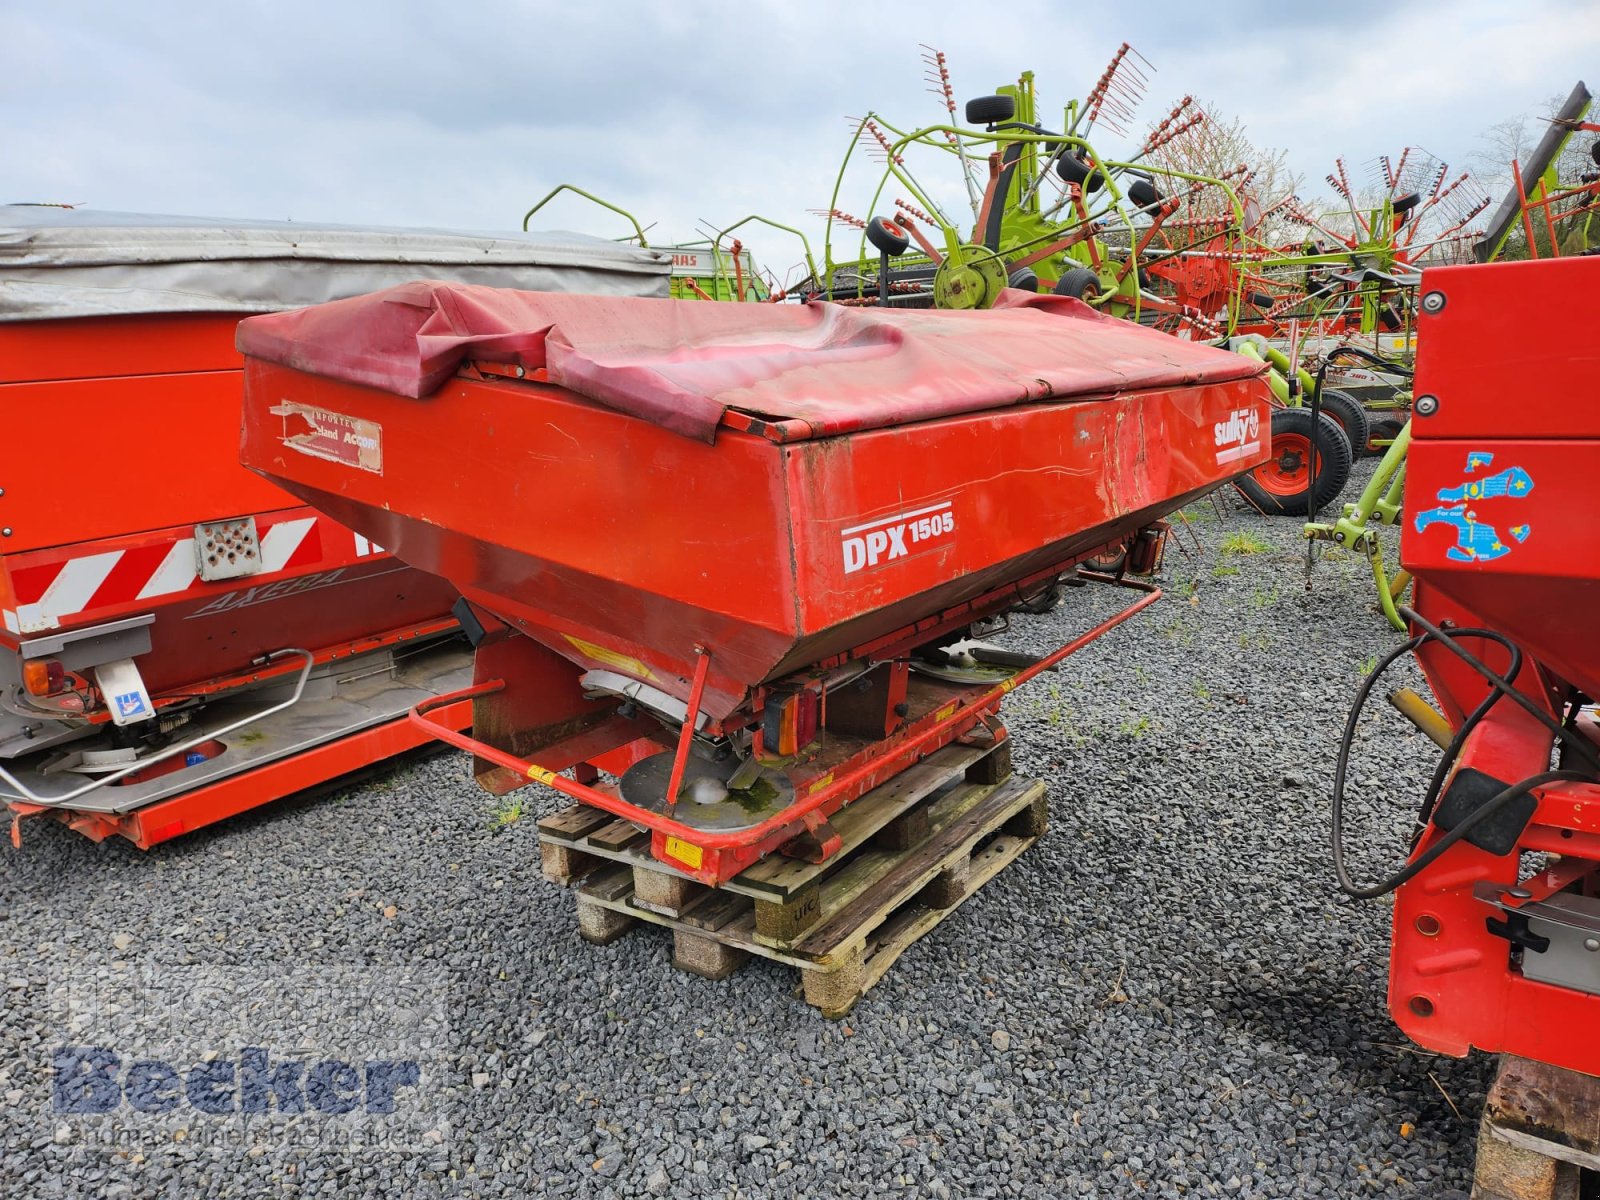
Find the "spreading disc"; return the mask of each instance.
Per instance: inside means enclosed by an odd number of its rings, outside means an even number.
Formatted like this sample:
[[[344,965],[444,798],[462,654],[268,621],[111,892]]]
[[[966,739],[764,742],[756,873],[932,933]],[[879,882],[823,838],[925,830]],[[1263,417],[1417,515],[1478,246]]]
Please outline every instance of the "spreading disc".
[[[780,773],[762,768],[754,783],[746,789],[728,791],[727,783],[741,763],[733,755],[714,763],[691,753],[688,760],[673,817],[687,825],[709,831],[724,831],[751,828],[795,803],[793,784]],[[667,812],[666,795],[674,757],[673,752],[663,752],[639,761],[624,774],[619,784],[623,798],[630,803],[653,812]]]

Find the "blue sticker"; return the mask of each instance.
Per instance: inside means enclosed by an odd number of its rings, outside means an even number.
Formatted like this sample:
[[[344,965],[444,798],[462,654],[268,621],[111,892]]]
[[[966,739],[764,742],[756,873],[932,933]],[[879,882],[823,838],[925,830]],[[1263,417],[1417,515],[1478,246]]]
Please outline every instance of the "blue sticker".
[[[1459,486],[1441,489],[1436,496],[1446,506],[1423,511],[1414,517],[1414,528],[1420,533],[1435,525],[1448,525],[1454,529],[1457,543],[1445,553],[1453,561],[1476,562],[1492,561],[1509,553],[1512,548],[1494,525],[1480,521],[1473,504],[1481,499],[1524,498],[1535,486],[1532,478],[1522,467],[1511,467],[1489,476],[1466,480]],[[1466,462],[1466,474],[1492,465],[1494,457],[1491,452],[1469,452]],[[1510,527],[1509,538],[1520,544],[1526,541],[1531,531],[1531,525],[1521,524]]]
[[[119,715],[125,717],[136,715],[146,711],[146,703],[141,694],[137,692],[116,695],[114,699]]]

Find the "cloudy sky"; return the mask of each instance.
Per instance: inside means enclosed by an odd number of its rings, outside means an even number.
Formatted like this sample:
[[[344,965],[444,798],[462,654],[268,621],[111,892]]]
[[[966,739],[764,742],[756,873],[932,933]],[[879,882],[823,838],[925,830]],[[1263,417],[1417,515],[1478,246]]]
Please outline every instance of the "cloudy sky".
[[[1600,0],[1345,0],[1312,4],[1262,0],[1093,4],[1061,1],[872,3],[868,0],[456,0],[268,0],[35,3],[0,0],[0,201],[60,201],[107,209],[485,229],[516,227],[529,204],[559,182],[578,183],[634,211],[662,244],[758,212],[796,224],[826,201],[849,138],[845,117],[874,109],[906,127],[937,122],[943,113],[924,85],[919,42],[945,50],[961,100],[1035,70],[1048,113],[1087,91],[1118,44],[1127,39],[1155,66],[1142,115],[1154,116],[1187,92],[1244,121],[1258,146],[1288,148],[1293,168],[1318,182],[1340,154],[1355,167],[1411,143],[1463,164],[1489,125],[1536,109],[1581,77],[1600,85]],[[564,198],[538,224],[611,236],[622,232],[616,218]],[[777,267],[798,257],[786,246],[755,243]],[[869,181],[845,196],[847,209],[868,204]],[[959,177],[928,183],[944,194],[959,194]]]

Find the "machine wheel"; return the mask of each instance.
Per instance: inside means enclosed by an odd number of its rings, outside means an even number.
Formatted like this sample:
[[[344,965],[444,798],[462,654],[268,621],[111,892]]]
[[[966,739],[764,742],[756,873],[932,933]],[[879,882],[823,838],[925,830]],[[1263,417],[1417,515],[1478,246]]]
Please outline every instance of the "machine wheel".
[[[1355,398],[1344,392],[1325,388],[1320,397],[1321,411],[1339,425],[1352,449],[1366,447],[1369,436],[1369,422],[1366,410]]]
[[[985,125],[1009,121],[1015,116],[1015,101],[1012,97],[1003,95],[990,95],[973,98],[965,104],[965,115],[968,125]]]
[[[1011,272],[1008,278],[1007,286],[1015,289],[1037,293],[1039,289],[1039,279],[1036,273],[1029,267],[1021,267]]]
[[[1083,561],[1082,566],[1094,572],[1110,575],[1119,575],[1122,571],[1127,559],[1127,549],[1124,545],[1122,548],[1112,553],[1092,557]]]
[[[1244,495],[1266,515],[1306,516],[1312,507],[1323,508],[1332,502],[1344,488],[1351,470],[1352,450],[1340,427],[1323,413],[1314,425],[1310,411],[1302,408],[1280,408],[1273,411],[1271,421],[1271,459],[1236,481]],[[1310,459],[1315,448],[1319,468],[1313,490]]]
[[[1600,165],[1600,139],[1591,145],[1590,156],[1596,165]]]
[[[877,249],[892,256],[898,256],[906,251],[910,242],[909,236],[903,228],[886,218],[879,217],[871,220],[865,230],[867,240]]]
[[[1130,184],[1127,190],[1128,199],[1141,210],[1148,210],[1161,203],[1162,197],[1159,191],[1151,181],[1143,179],[1135,178]]]
[[[1274,297],[1268,294],[1257,292],[1250,292],[1245,295],[1246,302],[1259,309],[1265,310],[1270,309],[1275,302]]]
[[[1378,441],[1391,442],[1396,438],[1404,427],[1405,421],[1399,418],[1389,417],[1379,417],[1369,422],[1368,437],[1364,453],[1373,456],[1381,456],[1387,452],[1389,446],[1376,444]]]
[[[1055,295],[1066,296],[1081,300],[1092,291],[1097,291],[1099,287],[1099,278],[1096,272],[1086,267],[1076,267],[1069,270],[1057,281],[1052,290]]]
[[[1392,207],[1396,214],[1408,212],[1416,207],[1421,201],[1420,194],[1413,192],[1394,200]]]
[[[1061,155],[1057,160],[1057,173],[1066,182],[1082,185],[1086,193],[1091,193],[1100,189],[1104,182],[1104,174],[1097,169],[1092,171],[1087,161],[1075,154],[1067,153]]]

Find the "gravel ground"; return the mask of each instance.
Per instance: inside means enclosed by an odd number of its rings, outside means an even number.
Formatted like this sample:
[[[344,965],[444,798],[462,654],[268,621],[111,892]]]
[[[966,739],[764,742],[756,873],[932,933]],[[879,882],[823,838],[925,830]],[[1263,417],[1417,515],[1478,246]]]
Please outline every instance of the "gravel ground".
[[[494,828],[495,801],[474,788],[459,757],[437,757],[338,796],[279,805],[145,854],[33,823],[20,852],[3,854],[0,1187],[9,1196],[505,1195],[516,1196],[1450,1196],[1467,1187],[1488,1062],[1438,1059],[1409,1048],[1384,1012],[1388,907],[1343,900],[1327,867],[1327,788],[1339,725],[1366,662],[1393,644],[1357,562],[1325,558],[1307,595],[1296,521],[1263,519],[1225,504],[1193,507],[1199,553],[1168,552],[1165,601],[1011,699],[1016,767],[1051,784],[1052,826],[1047,838],[906,955],[845,1023],[827,1023],[791,995],[793,973],[757,960],[720,985],[674,972],[665,935],[647,928],[599,950],[575,939],[572,895],[541,880],[532,816],[556,803],[531,793],[524,818]],[[416,1058],[422,1073],[392,1112],[320,1120],[204,1113],[192,1101],[164,1114],[67,1115],[52,1109],[51,1065],[59,1047],[88,1045],[188,1068],[210,1055],[225,1065],[253,1045],[280,1057]],[[1396,858],[1429,748],[1387,712],[1364,738],[1359,780],[1393,779],[1394,800],[1366,796],[1355,807],[1373,842],[1354,857],[1370,876]],[[1048,616],[1019,620],[1014,644],[1055,645],[1117,599],[1088,588]],[[346,1149],[330,1139],[342,1128],[387,1135],[390,1146]]]

